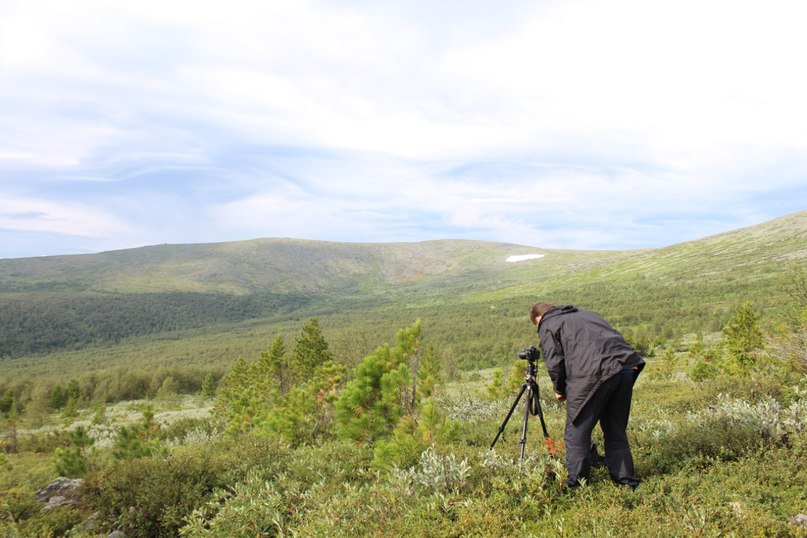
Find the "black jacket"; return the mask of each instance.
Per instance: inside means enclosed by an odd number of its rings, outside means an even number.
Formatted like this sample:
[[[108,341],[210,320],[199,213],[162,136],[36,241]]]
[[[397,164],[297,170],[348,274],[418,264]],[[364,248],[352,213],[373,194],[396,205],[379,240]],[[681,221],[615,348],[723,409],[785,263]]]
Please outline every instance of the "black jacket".
[[[538,328],[538,332],[546,364],[556,393],[566,395],[568,417],[574,422],[583,407],[604,381],[628,368],[636,367],[637,376],[646,363],[620,334],[596,313],[578,309],[570,305],[553,308],[543,315]]]

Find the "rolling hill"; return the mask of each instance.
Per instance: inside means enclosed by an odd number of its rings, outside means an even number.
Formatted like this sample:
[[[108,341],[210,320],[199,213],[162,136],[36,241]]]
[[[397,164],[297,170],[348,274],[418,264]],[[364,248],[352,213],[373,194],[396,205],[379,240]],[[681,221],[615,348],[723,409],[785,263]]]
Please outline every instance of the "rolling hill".
[[[386,337],[394,328],[423,317],[441,344],[454,349],[464,362],[473,361],[486,347],[474,341],[503,340],[500,353],[508,353],[518,344],[528,306],[538,298],[600,310],[631,336],[678,338],[684,332],[718,330],[728,311],[745,300],[753,300],[761,310],[775,312],[787,294],[780,288],[789,273],[805,265],[807,257],[807,210],[756,226],[662,248],[625,251],[589,251],[555,250],[493,242],[449,240],[385,244],[335,243],[286,239],[266,239],[214,244],[154,246],[95,254],[0,260],[0,357],[5,359],[112,347],[139,339],[204,339],[214,349],[216,342],[249,339],[251,334],[292,333],[298,320],[315,315],[327,321],[326,331],[339,332],[361,327],[371,339]],[[524,261],[508,262],[509,256],[540,255]],[[250,353],[268,344],[264,341],[245,347]]]

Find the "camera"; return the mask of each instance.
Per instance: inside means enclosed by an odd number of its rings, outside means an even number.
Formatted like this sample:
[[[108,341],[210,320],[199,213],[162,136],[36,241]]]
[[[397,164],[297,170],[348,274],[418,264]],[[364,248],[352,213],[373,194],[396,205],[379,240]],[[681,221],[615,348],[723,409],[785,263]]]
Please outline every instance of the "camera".
[[[519,359],[526,360],[532,362],[540,360],[540,350],[533,346],[528,346],[523,350],[518,353]]]

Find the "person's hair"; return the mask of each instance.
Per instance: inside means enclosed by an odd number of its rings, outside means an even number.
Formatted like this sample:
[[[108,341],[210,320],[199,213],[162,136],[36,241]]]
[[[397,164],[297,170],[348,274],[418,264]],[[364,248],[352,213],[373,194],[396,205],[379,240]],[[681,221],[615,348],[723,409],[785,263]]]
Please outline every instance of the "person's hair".
[[[542,316],[550,310],[555,307],[554,305],[549,303],[539,302],[532,306],[530,313],[530,319],[533,323],[537,316]]]

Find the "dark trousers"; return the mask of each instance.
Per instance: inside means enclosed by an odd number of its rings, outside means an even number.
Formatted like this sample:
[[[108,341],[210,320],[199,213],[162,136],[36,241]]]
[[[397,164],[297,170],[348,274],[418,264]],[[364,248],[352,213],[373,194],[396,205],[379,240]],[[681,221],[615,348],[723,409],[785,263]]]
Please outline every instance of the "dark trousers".
[[[566,449],[566,467],[568,471],[568,486],[573,487],[579,485],[579,478],[589,479],[591,470],[592,444],[591,438],[594,427],[599,422],[604,435],[605,461],[613,482],[635,488],[639,483],[635,470],[626,432],[629,416],[635,373],[620,373],[605,381],[580,412],[574,424],[567,416],[564,438]]]

